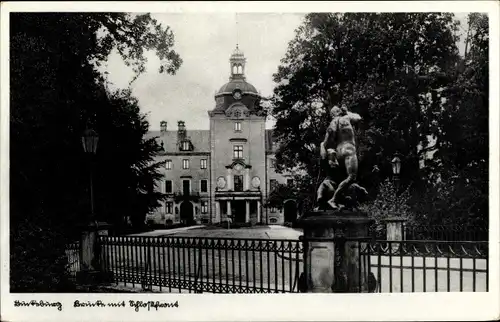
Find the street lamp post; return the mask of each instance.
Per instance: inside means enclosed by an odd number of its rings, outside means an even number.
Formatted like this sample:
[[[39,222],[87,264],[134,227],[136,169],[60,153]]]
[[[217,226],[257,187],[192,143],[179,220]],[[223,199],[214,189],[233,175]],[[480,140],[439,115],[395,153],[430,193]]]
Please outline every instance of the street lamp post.
[[[384,220],[386,223],[386,236],[388,241],[403,240],[405,234],[404,229],[405,221],[400,217],[396,214],[390,214],[392,215]],[[391,162],[392,166],[394,184],[396,190],[396,194],[399,193],[400,183],[401,160],[399,152],[395,154]],[[395,249],[397,249],[398,245],[394,244]]]
[[[393,178],[397,193],[399,190],[400,180],[401,162],[400,155],[399,153],[396,153],[393,158],[391,162],[392,164]]]
[[[101,249],[98,240],[98,235],[108,235],[107,224],[103,223],[101,225],[97,222],[94,207],[93,184],[93,159],[96,153],[99,138],[96,132],[91,129],[86,129],[83,134],[82,141],[83,148],[89,159],[90,208],[91,212],[87,222],[83,229],[80,244],[80,271],[78,274],[78,278],[83,285],[95,285],[106,280],[109,274],[105,272],[101,266]]]
[[[84,152],[88,154],[90,161],[90,168],[89,172],[90,178],[89,182],[90,186],[90,198],[91,216],[90,220],[93,221],[95,220],[94,204],[93,187],[93,158],[95,155],[97,150],[97,146],[99,138],[96,132],[92,129],[86,129],[83,134],[82,141]]]

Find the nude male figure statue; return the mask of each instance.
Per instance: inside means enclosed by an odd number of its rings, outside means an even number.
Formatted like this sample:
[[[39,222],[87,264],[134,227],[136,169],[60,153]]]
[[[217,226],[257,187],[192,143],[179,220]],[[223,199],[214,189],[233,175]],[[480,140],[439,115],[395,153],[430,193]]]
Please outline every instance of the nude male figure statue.
[[[320,152],[322,160],[328,158],[330,166],[334,164],[331,160],[332,152],[328,153],[330,149],[335,149],[335,155],[338,162],[344,162],[347,173],[347,178],[340,183],[335,191],[333,196],[327,203],[334,209],[340,208],[337,204],[338,196],[348,188],[351,184],[355,182],[358,168],[358,163],[354,132],[352,124],[361,120],[360,115],[349,112],[345,106],[340,107],[334,106],[331,110],[332,120],[327,130],[324,141],[320,144]]]

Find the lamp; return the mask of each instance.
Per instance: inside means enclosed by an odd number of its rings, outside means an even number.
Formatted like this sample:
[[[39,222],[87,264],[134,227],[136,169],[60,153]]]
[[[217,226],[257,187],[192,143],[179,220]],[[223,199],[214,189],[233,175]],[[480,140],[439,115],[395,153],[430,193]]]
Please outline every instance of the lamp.
[[[391,163],[392,163],[392,167],[393,173],[394,175],[398,175],[400,174],[401,166],[401,160],[398,155],[397,153],[392,160]]]
[[[399,177],[401,169],[401,163],[400,154],[398,153],[396,153],[393,158],[391,162],[392,166],[393,174],[394,182],[395,180],[396,189],[399,190]]]
[[[99,138],[96,132],[92,129],[86,129],[84,132],[82,139],[83,148],[86,153],[96,154],[97,146]]]

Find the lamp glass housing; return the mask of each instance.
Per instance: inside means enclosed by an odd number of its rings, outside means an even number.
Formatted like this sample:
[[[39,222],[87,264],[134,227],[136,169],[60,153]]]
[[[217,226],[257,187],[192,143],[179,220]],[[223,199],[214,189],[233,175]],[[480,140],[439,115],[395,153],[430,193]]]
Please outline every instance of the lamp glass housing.
[[[84,151],[87,153],[95,154],[97,149],[99,138],[97,134],[94,130],[90,129],[86,129],[82,138],[82,142]]]

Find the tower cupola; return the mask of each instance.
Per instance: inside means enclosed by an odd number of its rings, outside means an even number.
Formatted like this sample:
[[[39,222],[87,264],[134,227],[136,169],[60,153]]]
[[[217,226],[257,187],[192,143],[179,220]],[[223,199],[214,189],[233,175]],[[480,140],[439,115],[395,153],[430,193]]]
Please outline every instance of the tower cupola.
[[[230,72],[231,70],[230,80],[241,79],[245,80],[245,74],[244,76],[246,60],[243,53],[239,48],[237,44],[236,47],[232,54],[230,58]]]

